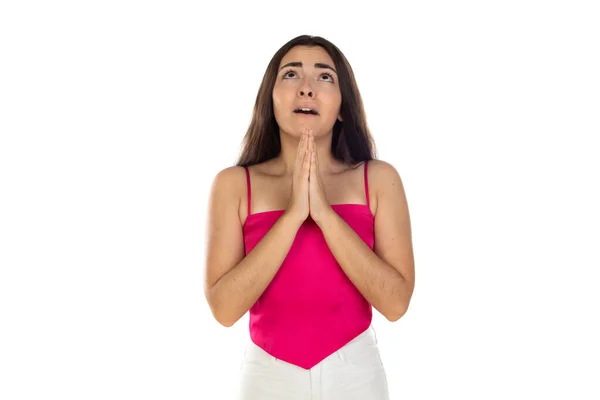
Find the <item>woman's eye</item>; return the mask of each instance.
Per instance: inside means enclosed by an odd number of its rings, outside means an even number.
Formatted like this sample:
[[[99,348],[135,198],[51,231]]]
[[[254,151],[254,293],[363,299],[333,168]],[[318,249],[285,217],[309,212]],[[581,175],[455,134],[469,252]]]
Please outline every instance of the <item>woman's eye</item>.
[[[283,79],[293,78],[297,77],[297,75],[295,71],[289,70],[290,71],[286,71],[283,75]],[[326,77],[325,81],[328,82],[334,82],[333,77],[331,74],[327,73],[323,73],[321,76],[321,78]],[[290,74],[293,74],[291,77]]]

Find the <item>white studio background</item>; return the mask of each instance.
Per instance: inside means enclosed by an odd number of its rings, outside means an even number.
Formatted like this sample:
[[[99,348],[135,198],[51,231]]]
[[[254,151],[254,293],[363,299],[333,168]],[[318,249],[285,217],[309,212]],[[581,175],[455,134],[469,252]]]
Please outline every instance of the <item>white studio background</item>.
[[[600,16],[592,1],[427,1],[406,3],[283,2],[206,5],[192,1],[36,1],[2,1],[0,12],[0,399],[233,399],[241,357],[248,338],[248,315],[230,328],[221,327],[212,317],[202,291],[207,194],[215,173],[235,163],[267,62],[281,45],[301,33],[322,36],[337,44],[353,66],[380,158],[393,164],[403,179],[411,213],[416,267],[416,289],[407,315],[392,324],[375,312],[374,320],[393,399],[600,399],[599,297],[596,281],[600,264],[598,146],[600,127]]]

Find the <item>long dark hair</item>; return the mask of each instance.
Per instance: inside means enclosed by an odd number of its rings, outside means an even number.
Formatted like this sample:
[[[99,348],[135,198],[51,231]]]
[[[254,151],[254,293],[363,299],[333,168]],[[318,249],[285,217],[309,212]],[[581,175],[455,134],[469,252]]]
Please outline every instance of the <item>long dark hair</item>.
[[[326,51],[332,59],[338,74],[338,78],[341,94],[341,115],[343,123],[336,119],[333,129],[331,147],[333,157],[349,166],[376,158],[375,144],[367,126],[365,113],[360,93],[351,66],[341,51],[333,44],[324,38],[317,36],[302,35],[290,40],[277,51],[269,63],[265,73],[257,95],[251,121],[243,140],[243,147],[236,165],[241,166],[248,166],[267,161],[279,155],[281,148],[279,129],[274,114],[272,94],[277,76],[279,64],[287,52],[296,46],[320,46]]]

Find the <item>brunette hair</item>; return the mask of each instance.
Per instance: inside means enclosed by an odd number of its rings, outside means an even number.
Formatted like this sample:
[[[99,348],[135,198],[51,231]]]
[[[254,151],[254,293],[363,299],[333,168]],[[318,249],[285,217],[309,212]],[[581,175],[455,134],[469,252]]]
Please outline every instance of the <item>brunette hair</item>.
[[[358,163],[376,158],[375,144],[367,126],[366,118],[361,96],[351,67],[347,59],[339,49],[329,41],[319,36],[302,35],[291,40],[282,46],[274,55],[268,65],[257,95],[251,121],[243,140],[242,149],[236,165],[241,166],[248,166],[260,163],[276,157],[281,149],[279,128],[274,115],[272,93],[278,73],[279,64],[287,52],[296,46],[320,46],[326,51],[332,59],[338,74],[338,78],[341,94],[341,115],[343,123],[336,119],[333,129],[331,149],[334,158],[350,166]]]

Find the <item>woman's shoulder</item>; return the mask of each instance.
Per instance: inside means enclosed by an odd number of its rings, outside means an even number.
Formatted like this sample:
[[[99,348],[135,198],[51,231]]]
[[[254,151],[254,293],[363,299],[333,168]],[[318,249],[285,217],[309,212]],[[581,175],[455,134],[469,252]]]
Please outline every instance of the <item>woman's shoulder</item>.
[[[213,180],[213,184],[229,185],[237,181],[245,175],[245,169],[243,166],[239,166],[235,165],[237,166],[232,166],[226,167],[217,172]]]
[[[224,167],[214,175],[211,185],[211,191],[214,201],[222,201],[225,199],[232,199],[241,197],[243,187],[246,185],[246,174],[244,166],[236,166]]]
[[[244,166],[237,165],[226,167],[218,171],[213,179],[213,188],[222,188],[231,194],[233,192],[237,192],[241,193],[241,189],[245,190],[247,183],[247,175],[251,175],[251,176],[268,174],[268,167],[267,162],[255,164],[246,167]]]
[[[360,161],[352,165],[348,165],[348,170],[363,170],[367,166],[364,164],[368,164],[368,175],[375,178],[384,175],[395,174],[397,172],[394,166],[390,163],[383,160],[377,159],[372,159],[365,161]]]
[[[400,175],[395,167],[390,163],[383,160],[375,159],[368,160],[368,172],[369,186],[379,193],[379,188],[385,187],[390,184],[394,184],[401,181]]]
[[[383,174],[394,172],[395,170],[394,166],[390,163],[383,160],[377,159],[372,159],[368,161],[369,173],[372,172],[370,171],[381,173],[385,173]]]
[[[403,181],[397,169],[391,163],[381,160],[372,159],[368,163],[368,176],[370,189],[374,191],[378,204],[381,199],[379,197],[390,195],[390,194],[394,197],[394,201],[399,201],[400,199],[393,196],[402,195],[404,191]]]

